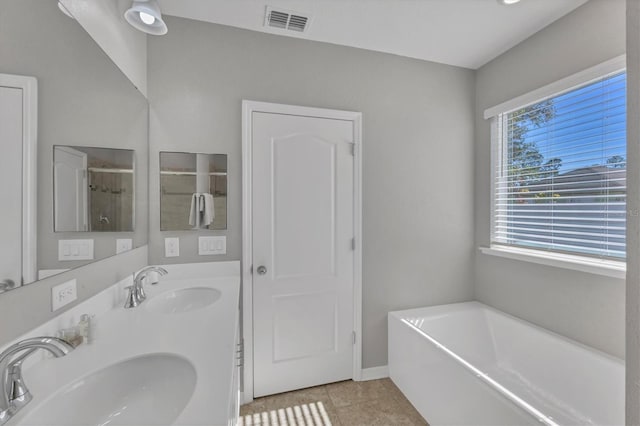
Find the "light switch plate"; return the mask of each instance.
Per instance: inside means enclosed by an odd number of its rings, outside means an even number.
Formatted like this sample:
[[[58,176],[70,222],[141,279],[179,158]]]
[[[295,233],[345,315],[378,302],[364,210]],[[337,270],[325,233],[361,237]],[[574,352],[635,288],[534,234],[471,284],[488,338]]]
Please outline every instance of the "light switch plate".
[[[51,300],[52,304],[52,312],[57,310],[70,303],[77,299],[77,283],[75,278],[71,280],[53,287]]]
[[[116,254],[131,250],[132,248],[132,239],[116,239]]]
[[[88,260],[94,260],[94,239],[75,239],[73,240],[58,240],[58,260],[61,261]]]
[[[179,255],[179,238],[175,237],[170,237],[172,238],[165,238],[165,257],[178,257]]]
[[[198,241],[199,255],[219,255],[226,254],[226,236],[208,236],[206,237],[199,237]]]

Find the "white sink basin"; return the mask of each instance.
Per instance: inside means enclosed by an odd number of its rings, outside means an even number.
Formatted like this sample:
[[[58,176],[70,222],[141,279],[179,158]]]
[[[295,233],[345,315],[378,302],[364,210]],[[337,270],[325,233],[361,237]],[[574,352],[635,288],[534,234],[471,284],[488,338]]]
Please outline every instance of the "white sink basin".
[[[196,371],[190,362],[181,357],[168,354],[153,354],[134,358],[114,364],[75,382],[64,388],[38,406],[21,421],[21,425],[105,426],[122,425],[170,425],[177,419],[191,398],[196,384]],[[36,404],[39,395],[35,395],[31,404]],[[30,410],[28,405],[24,410]]]
[[[218,289],[203,287],[194,287],[163,293],[148,300],[147,308],[151,311],[169,314],[181,313],[200,309],[208,306],[216,302],[221,297],[221,293]]]

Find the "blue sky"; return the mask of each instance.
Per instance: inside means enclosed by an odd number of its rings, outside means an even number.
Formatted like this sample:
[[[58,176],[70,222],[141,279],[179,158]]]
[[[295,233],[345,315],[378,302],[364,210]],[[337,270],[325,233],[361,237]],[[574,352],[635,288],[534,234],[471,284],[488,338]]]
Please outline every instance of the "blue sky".
[[[562,158],[562,167],[558,170],[562,173],[579,168],[597,164],[606,165],[607,159],[615,155],[626,157],[626,73],[621,73],[556,97],[553,101],[556,116],[539,128],[532,124],[525,136],[526,142],[534,142],[544,157],[543,163],[552,158]]]

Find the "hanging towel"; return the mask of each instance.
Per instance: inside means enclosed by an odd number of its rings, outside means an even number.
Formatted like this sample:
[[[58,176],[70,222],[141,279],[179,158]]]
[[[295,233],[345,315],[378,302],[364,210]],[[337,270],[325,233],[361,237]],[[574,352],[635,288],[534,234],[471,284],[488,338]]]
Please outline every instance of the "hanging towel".
[[[191,198],[191,204],[189,216],[189,225],[195,227],[199,227],[200,223],[200,198],[201,198],[199,193],[194,193]]]
[[[214,199],[212,194],[208,193],[203,193],[203,199],[204,203],[202,217],[202,222],[201,222],[203,226],[207,226],[213,223],[215,217],[214,204]]]

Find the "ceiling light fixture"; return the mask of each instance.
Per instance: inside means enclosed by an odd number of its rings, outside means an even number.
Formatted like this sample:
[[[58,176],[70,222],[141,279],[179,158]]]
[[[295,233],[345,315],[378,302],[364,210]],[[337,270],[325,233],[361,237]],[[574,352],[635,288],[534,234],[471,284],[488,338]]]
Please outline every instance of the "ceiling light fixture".
[[[517,3],[521,1],[519,0],[498,0],[498,4],[499,3],[503,5],[512,5]]]
[[[68,9],[61,3],[63,2],[58,1],[58,6],[59,10],[67,16],[72,19],[75,19]]]
[[[138,30],[153,35],[162,35],[166,34],[168,30],[166,25],[162,18],[160,8],[156,0],[134,0],[131,7],[125,12],[124,16],[128,23]]]

